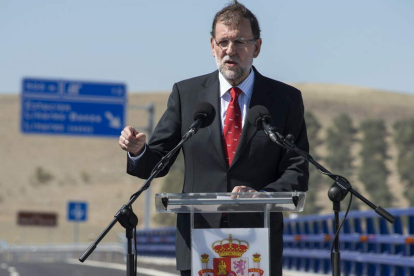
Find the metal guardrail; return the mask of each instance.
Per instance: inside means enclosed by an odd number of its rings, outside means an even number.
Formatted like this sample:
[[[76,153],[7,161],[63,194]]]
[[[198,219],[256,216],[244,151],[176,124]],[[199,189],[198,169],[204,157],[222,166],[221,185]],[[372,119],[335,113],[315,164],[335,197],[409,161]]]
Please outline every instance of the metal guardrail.
[[[414,207],[402,209],[387,209],[396,219],[392,225],[380,217],[373,211],[354,211],[350,212],[340,235],[340,243],[342,275],[369,276],[414,276]],[[317,273],[327,273],[331,272],[330,257],[330,250],[334,236],[334,214],[330,215],[314,215],[285,219],[284,248],[284,264],[285,268]]]
[[[175,243],[176,227],[169,227],[167,228],[163,228],[144,230],[137,230],[137,255],[156,257],[175,257]]]

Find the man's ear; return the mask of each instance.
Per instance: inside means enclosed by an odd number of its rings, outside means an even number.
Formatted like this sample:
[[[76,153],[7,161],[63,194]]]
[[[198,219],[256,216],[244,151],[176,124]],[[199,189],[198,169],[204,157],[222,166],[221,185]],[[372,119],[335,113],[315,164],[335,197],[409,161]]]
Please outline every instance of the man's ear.
[[[211,47],[211,51],[214,58],[215,56],[215,50],[214,45],[215,47],[215,42],[213,37],[211,37],[210,39]]]
[[[254,58],[258,57],[258,56],[260,52],[262,43],[262,39],[260,37],[255,43],[254,50],[253,58],[254,56]]]

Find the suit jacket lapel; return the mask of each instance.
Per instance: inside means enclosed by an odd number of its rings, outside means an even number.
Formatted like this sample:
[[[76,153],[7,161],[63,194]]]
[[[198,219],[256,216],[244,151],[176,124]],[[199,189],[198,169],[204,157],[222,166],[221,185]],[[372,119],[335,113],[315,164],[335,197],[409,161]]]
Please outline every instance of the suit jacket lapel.
[[[206,88],[199,93],[199,98],[201,102],[207,102],[213,105],[216,111],[216,115],[211,125],[207,129],[214,145],[221,160],[223,160],[223,163],[227,165],[226,159],[224,155],[221,120],[221,111],[220,113],[221,105],[220,92],[218,76],[218,71],[214,71],[202,86]]]
[[[274,98],[272,88],[270,85],[267,85],[267,79],[264,77],[253,67],[253,69],[255,72],[255,79],[253,89],[252,97],[250,101],[249,108],[245,117],[246,118],[242,132],[241,138],[233,162],[231,166],[233,166],[242,155],[245,148],[257,132],[257,128],[247,120],[249,113],[250,108],[254,106],[259,105],[265,106],[269,111],[274,102]]]
[[[220,90],[218,76],[218,71],[215,71],[207,78],[205,82],[201,84],[205,89],[199,93],[199,98],[201,102],[208,102],[213,105],[216,111],[216,115],[212,124],[207,129],[217,152],[223,162],[223,165],[227,166],[226,158],[224,153],[222,132],[221,119],[221,105]],[[269,110],[273,110],[272,105],[277,104],[276,110],[278,110],[278,114],[283,114],[286,108],[284,105],[285,101],[275,92],[270,82],[264,77],[253,67],[255,74],[255,79],[253,91],[246,117],[248,118],[250,108],[257,105],[265,106]],[[257,128],[246,119],[242,132],[242,135],[234,158],[230,168],[234,165],[241,156],[245,148],[257,132]],[[273,118],[275,125],[281,125],[276,122],[282,118],[279,117]]]

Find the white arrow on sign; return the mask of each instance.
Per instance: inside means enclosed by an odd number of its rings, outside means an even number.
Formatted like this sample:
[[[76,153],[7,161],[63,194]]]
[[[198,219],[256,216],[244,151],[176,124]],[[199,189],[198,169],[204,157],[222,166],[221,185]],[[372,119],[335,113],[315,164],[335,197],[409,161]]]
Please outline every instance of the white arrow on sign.
[[[116,118],[110,111],[106,111],[105,113],[105,117],[108,119],[109,123],[109,127],[117,129],[119,129],[121,128],[121,124],[120,117],[116,116]]]
[[[75,204],[75,206],[71,211],[71,215],[76,219],[74,220],[79,220],[83,218],[85,214],[85,212],[82,208],[80,204]]]

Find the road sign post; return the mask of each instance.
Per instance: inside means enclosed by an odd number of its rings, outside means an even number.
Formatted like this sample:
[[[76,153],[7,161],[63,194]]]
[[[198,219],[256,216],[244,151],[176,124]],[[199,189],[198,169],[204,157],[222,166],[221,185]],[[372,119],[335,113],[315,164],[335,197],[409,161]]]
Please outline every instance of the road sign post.
[[[152,102],[151,104],[145,106],[133,105],[129,106],[130,109],[143,109],[147,111],[148,113],[148,122],[146,127],[135,127],[140,131],[145,131],[147,134],[149,139],[152,133],[153,127],[154,129],[155,106]],[[151,213],[151,209],[150,207],[152,195],[152,190],[151,186],[149,186],[146,192],[145,197],[144,207],[146,211],[144,213],[144,229],[149,229]]]
[[[88,204],[85,202],[73,201],[69,201],[68,204],[67,213],[67,217],[68,221],[73,221],[74,223],[74,243],[78,243],[79,239],[79,222],[85,222],[87,221],[88,209]]]

